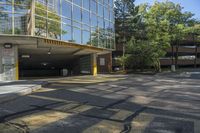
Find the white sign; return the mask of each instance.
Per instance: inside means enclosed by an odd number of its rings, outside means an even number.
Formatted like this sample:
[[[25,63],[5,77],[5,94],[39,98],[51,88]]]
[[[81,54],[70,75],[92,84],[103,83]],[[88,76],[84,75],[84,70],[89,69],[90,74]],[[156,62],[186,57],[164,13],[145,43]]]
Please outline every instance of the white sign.
[[[2,60],[2,64],[7,65],[11,65],[15,64],[14,61],[14,57],[3,57]]]
[[[13,48],[9,49],[3,48],[2,51],[3,49],[2,53],[4,53],[2,55],[7,57],[8,56],[14,56],[14,49]]]
[[[105,66],[105,58],[100,58],[100,66]]]

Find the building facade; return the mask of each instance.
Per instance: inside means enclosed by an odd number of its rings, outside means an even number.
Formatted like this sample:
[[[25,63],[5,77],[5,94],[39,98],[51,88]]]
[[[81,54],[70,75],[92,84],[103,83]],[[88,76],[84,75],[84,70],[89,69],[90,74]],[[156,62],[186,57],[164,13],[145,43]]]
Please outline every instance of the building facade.
[[[106,63],[107,58],[104,58],[106,54],[111,56],[111,51],[115,49],[114,19],[113,12],[113,0],[0,0],[0,50],[2,51],[0,55],[0,72],[2,80],[11,80],[16,79],[20,76],[32,76],[31,73],[37,74],[62,75],[63,70],[67,69],[68,73],[92,73],[97,70],[96,66],[101,63],[101,67],[110,63]],[[105,69],[98,70],[102,72],[109,66],[105,66]],[[85,62],[89,62],[86,65]]]
[[[165,57],[160,59],[162,68],[163,67],[167,67],[170,68],[173,64],[177,69],[180,68],[199,68],[200,66],[200,42],[198,38],[199,35],[191,34],[184,39],[184,40],[176,42],[177,43],[172,44],[170,48],[168,50],[167,48],[167,53]]]

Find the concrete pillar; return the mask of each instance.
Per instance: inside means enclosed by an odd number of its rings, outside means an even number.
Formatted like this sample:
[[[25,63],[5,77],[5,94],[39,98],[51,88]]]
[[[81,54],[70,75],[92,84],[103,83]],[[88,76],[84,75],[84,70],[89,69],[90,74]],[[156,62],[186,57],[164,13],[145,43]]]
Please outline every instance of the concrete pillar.
[[[0,46],[0,81],[4,80],[3,79],[3,71],[2,58],[2,49],[3,45],[1,43]]]
[[[0,81],[9,81],[18,80],[19,76],[18,59],[18,49],[17,45],[9,44],[0,44]]]
[[[91,54],[91,73],[93,76],[97,76],[97,54],[95,53],[93,54]]]

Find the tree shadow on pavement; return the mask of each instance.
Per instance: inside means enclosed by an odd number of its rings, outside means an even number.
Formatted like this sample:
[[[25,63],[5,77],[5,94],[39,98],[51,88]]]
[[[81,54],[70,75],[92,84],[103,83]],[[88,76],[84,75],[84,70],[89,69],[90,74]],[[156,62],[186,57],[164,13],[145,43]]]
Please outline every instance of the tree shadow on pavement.
[[[141,133],[165,133],[165,131],[170,131],[176,133],[194,133],[194,124],[191,120],[200,120],[200,116],[196,115],[200,110],[195,108],[190,108],[190,112],[196,112],[194,115],[189,113],[182,112],[178,110],[172,110],[175,108],[188,110],[188,106],[180,106],[176,103],[184,102],[188,103],[196,101],[198,106],[198,97],[192,97],[192,95],[183,95],[179,87],[172,90],[166,87],[161,89],[156,87],[162,82],[155,78],[146,77],[146,81],[140,81],[139,78],[127,77],[126,79],[113,82],[104,82],[96,84],[73,84],[54,82],[50,85],[44,87],[43,91],[34,93],[30,95],[24,96],[18,99],[14,102],[10,102],[0,106],[0,109],[11,110],[14,112],[7,112],[2,110],[2,115],[0,115],[0,122],[7,122],[14,121],[17,119],[37,115],[42,116],[49,112],[52,113],[57,112],[69,114],[65,117],[62,117],[55,121],[48,122],[36,128],[30,129],[30,132],[41,133],[51,131],[49,132],[63,133],[67,131],[71,133],[92,132],[137,132],[141,131]],[[138,103],[135,99],[143,93],[148,93],[144,96],[150,100],[147,104]],[[146,125],[142,124],[142,122],[146,122],[145,116],[150,117]],[[16,103],[24,103],[19,106]],[[170,110],[171,105],[174,107]],[[173,84],[176,86],[177,82]],[[173,85],[169,86],[173,88]],[[166,103],[170,101],[170,104]]]

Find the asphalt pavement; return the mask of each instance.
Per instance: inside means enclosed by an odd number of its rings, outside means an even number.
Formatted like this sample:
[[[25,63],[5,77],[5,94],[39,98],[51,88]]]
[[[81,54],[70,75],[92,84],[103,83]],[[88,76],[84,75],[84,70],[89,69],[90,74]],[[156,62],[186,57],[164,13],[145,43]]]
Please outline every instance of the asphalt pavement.
[[[200,84],[199,73],[193,73],[181,73],[179,74],[169,73],[153,75],[137,75],[133,74],[129,75],[100,75],[96,77],[88,76],[73,77],[69,78],[48,79],[49,84],[31,94],[22,96],[8,102],[0,104],[0,133],[129,133],[200,133]]]

